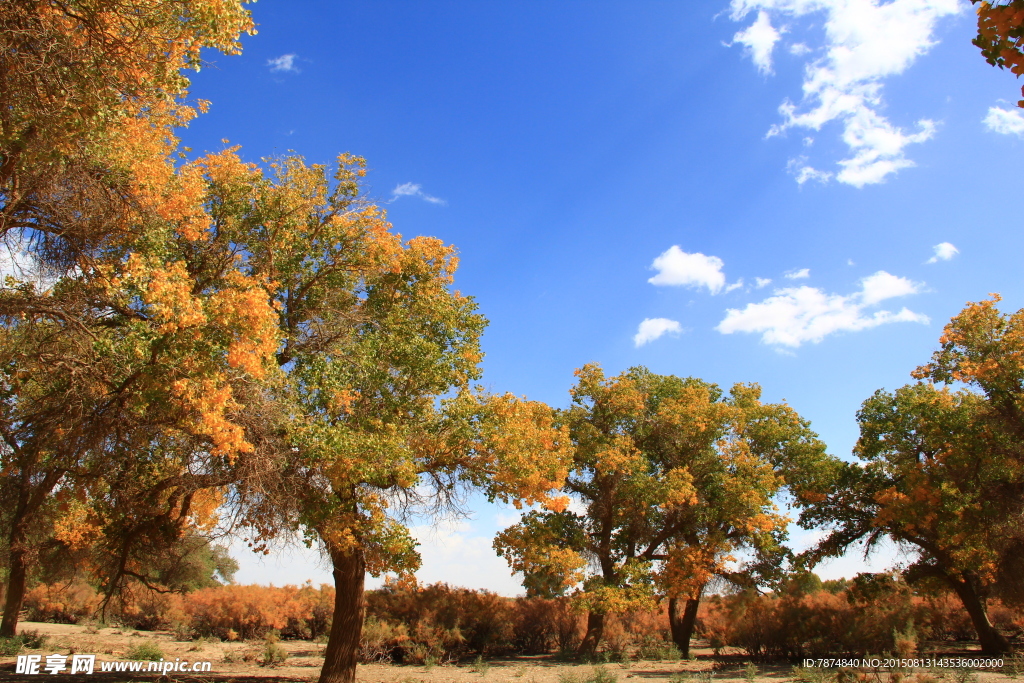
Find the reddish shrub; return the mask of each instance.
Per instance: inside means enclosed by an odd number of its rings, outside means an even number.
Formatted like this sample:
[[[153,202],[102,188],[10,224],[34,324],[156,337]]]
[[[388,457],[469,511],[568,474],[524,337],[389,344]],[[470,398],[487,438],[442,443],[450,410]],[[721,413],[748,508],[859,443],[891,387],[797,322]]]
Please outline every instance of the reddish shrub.
[[[100,602],[100,598],[95,589],[83,582],[77,582],[70,584],[38,585],[27,592],[22,605],[27,612],[27,620],[32,621],[74,624],[94,614]]]

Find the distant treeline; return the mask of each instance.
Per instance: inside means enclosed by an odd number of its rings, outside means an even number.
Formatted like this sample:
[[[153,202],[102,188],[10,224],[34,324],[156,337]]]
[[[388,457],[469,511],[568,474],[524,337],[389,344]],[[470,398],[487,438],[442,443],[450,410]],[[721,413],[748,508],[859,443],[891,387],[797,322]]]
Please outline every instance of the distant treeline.
[[[854,581],[820,581],[812,574],[773,593],[741,592],[729,595],[712,595],[702,603],[695,634],[717,653],[733,647],[758,660],[789,659],[827,655],[897,653],[907,656],[946,641],[966,641],[975,637],[970,617],[953,594],[918,595],[903,581],[886,574],[858,576]],[[453,587],[443,583],[420,586],[407,583],[393,583],[367,593],[367,619],[361,642],[362,660],[417,664],[461,660],[470,657],[520,654],[575,653],[586,631],[586,617],[567,598],[503,597],[488,591]],[[323,640],[330,629],[335,590],[329,585],[314,586],[226,585],[201,589],[185,595],[146,592],[118,603],[112,621],[141,630],[173,630],[179,639],[253,640],[273,635],[281,638]],[[681,655],[672,642],[665,602],[656,609],[610,615],[599,658],[676,659]],[[91,621],[103,596],[86,584],[35,586],[26,597],[27,620],[62,623]],[[995,603],[989,611],[995,626],[1010,639],[1024,634],[1024,614]]]

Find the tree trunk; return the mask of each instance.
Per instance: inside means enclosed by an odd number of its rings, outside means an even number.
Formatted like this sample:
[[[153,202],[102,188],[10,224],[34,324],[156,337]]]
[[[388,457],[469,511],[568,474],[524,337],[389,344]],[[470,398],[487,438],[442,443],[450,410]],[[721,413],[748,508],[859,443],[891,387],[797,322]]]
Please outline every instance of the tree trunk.
[[[968,613],[976,630],[983,654],[996,656],[1009,652],[1009,643],[994,627],[988,617],[985,600],[978,592],[968,576],[963,580],[957,580],[950,578],[949,582],[957,593],[965,609]]]
[[[364,586],[365,582],[365,557],[361,548],[357,547],[341,551],[330,548],[336,592],[332,624],[326,649],[324,662],[318,683],[355,683],[361,633],[365,612]]]
[[[581,658],[593,658],[596,654],[597,649],[603,635],[605,614],[592,611],[588,613],[587,628],[586,634],[577,651],[577,656]]]
[[[673,641],[680,651],[684,659],[689,659],[689,648],[696,620],[700,600],[699,596],[695,598],[686,598],[683,613],[679,613],[678,604],[681,598],[673,597],[669,598],[668,613],[671,633]]]
[[[27,537],[24,519],[18,519],[14,521],[9,538],[9,572],[2,619],[0,623],[0,637],[15,637],[17,625],[22,605],[26,587],[27,569],[26,563],[28,551],[26,544]]]

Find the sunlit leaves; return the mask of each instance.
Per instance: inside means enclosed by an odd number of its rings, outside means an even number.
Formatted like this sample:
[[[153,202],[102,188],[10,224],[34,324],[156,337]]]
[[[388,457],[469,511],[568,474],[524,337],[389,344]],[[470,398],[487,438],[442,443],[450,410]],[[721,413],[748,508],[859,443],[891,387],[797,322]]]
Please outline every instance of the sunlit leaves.
[[[982,54],[989,63],[1000,68],[1007,68],[1018,77],[1024,73],[1024,0],[1010,0],[1003,2],[996,0],[981,0],[977,10],[978,18],[978,35],[972,42],[981,49]],[[1020,100],[1018,106],[1024,107],[1024,100]],[[971,0],[976,4],[980,0]]]
[[[578,382],[571,392],[575,404],[561,415],[561,422],[569,431],[574,459],[564,490],[576,500],[573,512],[533,512],[500,534],[494,545],[515,570],[524,572],[528,589],[541,592],[561,592],[575,587],[578,604],[596,612],[627,610],[646,603],[658,592],[674,595],[698,595],[711,576],[735,570],[733,553],[745,548],[777,558],[788,520],[776,511],[773,498],[786,482],[785,473],[826,461],[821,443],[789,406],[762,404],[757,386],[736,385],[727,397],[716,386],[697,379],[655,375],[642,367],[608,378],[596,364],[577,370]],[[596,572],[580,574],[585,558]]]

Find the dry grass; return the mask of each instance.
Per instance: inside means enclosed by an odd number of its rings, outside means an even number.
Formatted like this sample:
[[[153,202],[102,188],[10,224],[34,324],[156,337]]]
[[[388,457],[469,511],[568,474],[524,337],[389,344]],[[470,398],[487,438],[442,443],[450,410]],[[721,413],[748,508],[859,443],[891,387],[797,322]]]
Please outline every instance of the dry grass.
[[[127,660],[129,650],[143,642],[149,642],[158,647],[167,660],[212,661],[212,673],[199,675],[171,674],[161,680],[156,673],[130,674],[96,674],[73,677],[65,673],[55,680],[67,683],[119,683],[123,681],[151,681],[191,683],[279,683],[316,680],[322,661],[323,644],[306,641],[282,641],[276,644],[288,655],[280,666],[268,667],[259,664],[266,642],[177,641],[172,632],[142,632],[119,628],[25,622],[18,630],[36,630],[50,637],[42,650],[25,650],[26,654],[76,653],[97,655],[97,660]],[[758,665],[755,672],[738,652],[714,661],[711,648],[696,647],[696,659],[688,661],[634,661],[605,663],[601,674],[596,666],[559,661],[551,656],[523,657],[489,660],[484,667],[478,662],[434,666],[360,665],[357,677],[361,683],[559,683],[615,680],[622,683],[787,683],[795,678],[790,665]],[[6,683],[41,683],[46,673],[36,676],[18,676],[14,674],[15,657],[0,657],[0,677]],[[977,683],[1003,683],[1011,680],[1007,674],[981,670],[977,675]],[[952,671],[946,676],[933,674],[937,681],[926,683],[956,683]],[[904,683],[914,683],[914,677],[904,678]]]

